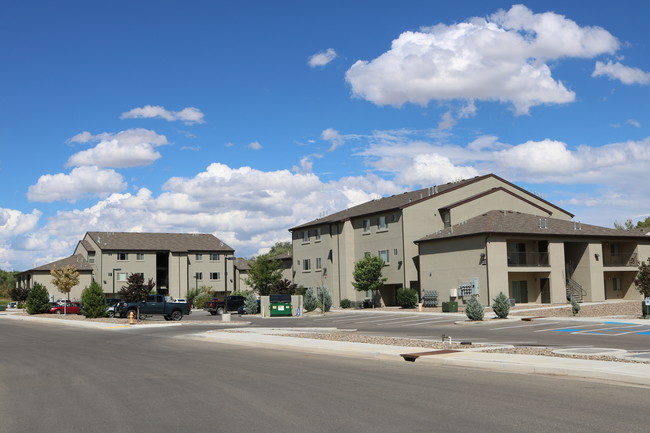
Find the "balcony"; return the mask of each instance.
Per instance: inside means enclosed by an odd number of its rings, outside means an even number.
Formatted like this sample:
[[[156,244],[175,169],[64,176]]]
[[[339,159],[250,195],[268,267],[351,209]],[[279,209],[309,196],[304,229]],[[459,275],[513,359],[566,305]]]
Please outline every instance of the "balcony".
[[[513,267],[542,267],[549,266],[549,258],[547,252],[517,252],[515,253],[510,253],[508,256],[508,266]]]
[[[633,253],[622,253],[618,255],[604,255],[603,260],[603,267],[638,267],[640,264],[636,253],[632,252]]]

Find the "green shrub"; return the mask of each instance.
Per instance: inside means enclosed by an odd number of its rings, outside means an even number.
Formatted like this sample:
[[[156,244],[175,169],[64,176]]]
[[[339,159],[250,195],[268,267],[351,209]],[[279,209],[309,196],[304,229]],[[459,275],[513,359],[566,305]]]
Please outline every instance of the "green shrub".
[[[344,309],[346,309],[351,307],[351,300],[345,298],[340,301],[340,307]]]
[[[317,294],[316,299],[317,307],[323,312],[329,312],[332,306],[332,300],[331,296],[329,292],[326,288],[322,288],[318,287],[317,290]]]
[[[465,307],[465,311],[466,315],[470,320],[475,321],[482,321],[484,316],[484,307],[478,299],[477,295],[472,295],[470,299],[467,303]]]
[[[572,313],[574,316],[578,314],[581,308],[581,307],[578,302],[574,299],[570,299],[572,300],[570,301],[572,309]]]
[[[28,314],[41,314],[46,313],[50,310],[49,298],[49,294],[47,290],[44,286],[39,283],[35,283],[33,287],[29,291],[29,293],[26,302],[26,310]]]
[[[246,298],[244,302],[244,309],[247,314],[256,314],[258,313],[258,309],[257,296],[252,292],[250,292],[246,297]]]
[[[194,308],[202,309],[205,302],[207,302],[213,299],[213,294],[210,292],[204,292],[194,297],[192,304]]]
[[[304,296],[307,289],[305,287],[298,285],[296,288],[295,293],[293,294],[297,295]]]
[[[82,313],[86,318],[91,318],[106,317],[108,307],[105,296],[101,287],[95,280],[90,285],[83,290],[81,297],[81,302],[83,306]]]
[[[315,296],[314,297],[313,289],[309,288],[306,288],[303,300],[303,304],[304,310],[308,312],[313,311],[318,307]]]
[[[498,318],[503,319],[507,318],[508,314],[509,314],[510,304],[509,298],[501,291],[493,300],[492,308],[494,312]]]
[[[418,302],[418,295],[416,289],[406,288],[399,288],[397,291],[397,304],[405,309],[415,308]]]

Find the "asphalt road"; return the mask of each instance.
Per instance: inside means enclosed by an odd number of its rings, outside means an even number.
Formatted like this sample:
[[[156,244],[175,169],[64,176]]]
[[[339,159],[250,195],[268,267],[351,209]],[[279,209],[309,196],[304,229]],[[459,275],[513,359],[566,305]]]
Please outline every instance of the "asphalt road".
[[[154,432],[170,430],[192,432],[472,432],[647,432],[647,389],[567,379],[490,372],[413,363],[346,358],[223,345],[208,341],[190,339],[191,334],[205,330],[205,326],[120,329],[81,328],[37,322],[2,321],[0,331],[1,362],[0,372],[0,432]]]

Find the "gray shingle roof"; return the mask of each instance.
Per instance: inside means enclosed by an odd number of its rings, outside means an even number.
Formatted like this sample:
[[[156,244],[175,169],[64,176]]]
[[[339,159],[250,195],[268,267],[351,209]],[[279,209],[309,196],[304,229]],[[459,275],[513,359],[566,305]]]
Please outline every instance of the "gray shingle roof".
[[[551,207],[572,216],[569,212],[539,197],[535,196],[531,193],[493,174],[482,175],[473,178],[422,189],[382,198],[370,201],[294,227],[289,229],[291,231],[317,225],[345,221],[355,217],[404,208],[425,200],[485,179],[491,177],[495,178],[547,204]],[[478,197],[484,195],[484,193],[475,196]],[[456,204],[460,204],[466,201],[463,201]]]
[[[60,268],[71,265],[76,267],[78,271],[91,271],[94,269],[92,267],[84,257],[78,254],[59,260],[31,269],[30,271],[45,271],[49,272],[55,267]]]
[[[164,233],[142,233],[120,232],[88,232],[88,234],[99,247],[103,250],[136,251],[161,251],[184,252],[192,251],[215,252],[235,252],[232,248],[211,234]]]
[[[641,229],[635,229],[629,231],[579,223],[579,222],[549,218],[509,211],[494,210],[468,220],[465,223],[453,226],[415,241],[415,243],[483,234],[510,234],[564,237],[629,238],[644,239],[650,241],[647,230]]]

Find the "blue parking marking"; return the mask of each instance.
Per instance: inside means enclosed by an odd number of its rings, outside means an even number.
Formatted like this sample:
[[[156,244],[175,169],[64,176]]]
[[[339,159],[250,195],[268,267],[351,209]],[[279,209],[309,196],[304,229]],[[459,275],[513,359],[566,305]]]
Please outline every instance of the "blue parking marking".
[[[638,335],[650,335],[650,331],[646,332],[640,332],[636,334]]]
[[[607,321],[608,322],[603,322],[603,324],[622,325],[636,325],[632,323],[623,322]]]

